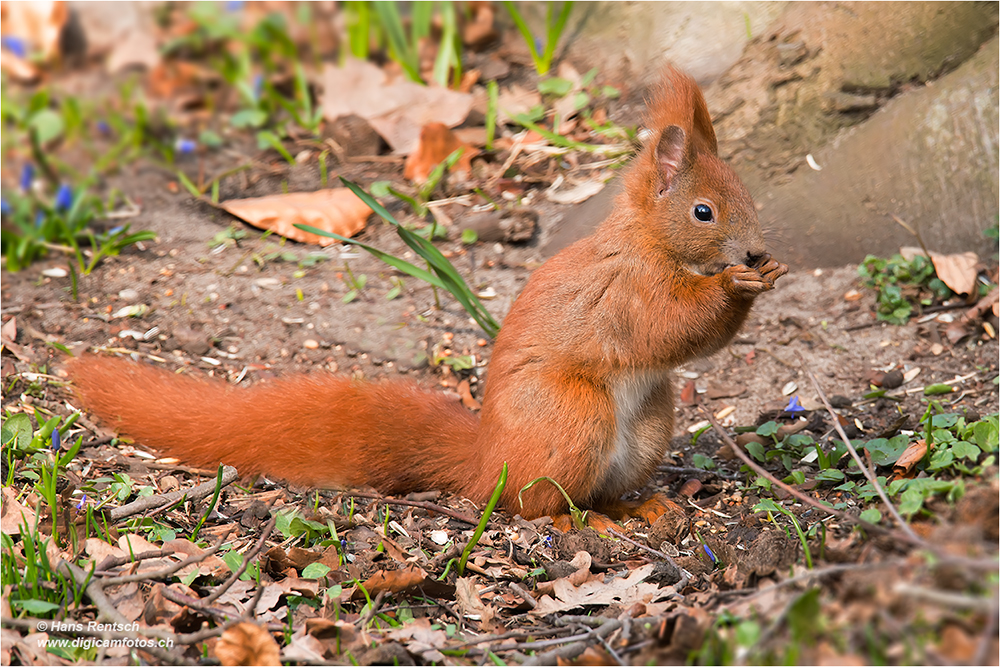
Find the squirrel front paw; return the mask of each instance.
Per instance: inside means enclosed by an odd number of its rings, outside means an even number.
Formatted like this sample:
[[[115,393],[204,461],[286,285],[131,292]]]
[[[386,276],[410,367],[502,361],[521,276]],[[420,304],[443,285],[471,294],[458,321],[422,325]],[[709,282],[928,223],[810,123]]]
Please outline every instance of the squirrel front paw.
[[[786,274],[789,270],[787,265],[778,262],[771,258],[768,253],[762,259],[761,264],[757,269],[761,276],[764,282],[768,284],[769,289],[773,288],[775,281],[780,277]]]
[[[788,267],[772,259],[769,254],[764,254],[757,269],[741,265],[727,267],[722,273],[723,285],[728,291],[739,296],[752,298],[763,292],[773,289],[776,279],[788,272]]]

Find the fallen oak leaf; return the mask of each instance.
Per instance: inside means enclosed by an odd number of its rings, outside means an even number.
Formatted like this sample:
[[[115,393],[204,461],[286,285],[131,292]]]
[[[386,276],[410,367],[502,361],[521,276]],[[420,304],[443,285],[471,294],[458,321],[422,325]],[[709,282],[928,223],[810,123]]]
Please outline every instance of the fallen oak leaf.
[[[226,666],[243,665],[276,665],[281,663],[281,657],[279,647],[269,632],[261,626],[251,623],[240,623],[229,628],[224,632],[215,645],[214,651],[221,664]]]
[[[221,203],[220,207],[237,217],[258,228],[269,230],[296,241],[327,246],[337,242],[335,239],[306,232],[294,227],[295,224],[304,224],[347,237],[351,237],[362,230],[373,210],[347,188],[333,188],[313,192],[280,194],[254,198],[229,200]]]

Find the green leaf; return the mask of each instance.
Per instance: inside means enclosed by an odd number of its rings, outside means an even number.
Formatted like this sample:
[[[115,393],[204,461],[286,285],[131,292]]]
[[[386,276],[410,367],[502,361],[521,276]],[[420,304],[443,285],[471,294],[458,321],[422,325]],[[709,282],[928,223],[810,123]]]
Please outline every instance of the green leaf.
[[[819,596],[821,588],[815,587],[803,594],[789,607],[786,617],[793,641],[799,644],[809,643],[821,629]]]
[[[474,229],[468,228],[462,231],[461,236],[461,240],[463,244],[468,245],[475,244],[478,240],[478,233]]]
[[[267,113],[259,109],[244,109],[234,114],[230,119],[230,124],[235,128],[261,128],[266,122],[268,117]]]
[[[815,481],[823,481],[838,482],[845,479],[845,474],[841,471],[835,468],[829,468],[819,472],[815,477]]]
[[[1000,440],[1000,433],[996,420],[983,420],[972,424],[973,438],[976,444],[984,451],[996,451],[998,448],[998,440]]]
[[[4,447],[13,445],[14,449],[18,450],[26,448],[31,441],[33,432],[30,417],[24,413],[17,413],[7,418],[4,422],[0,431],[0,438]]]
[[[765,462],[765,452],[763,446],[759,443],[751,441],[752,442],[747,443],[746,448],[747,452],[760,462]]]
[[[756,429],[756,434],[765,437],[770,437],[775,435],[779,428],[778,422],[770,421],[762,425]]]
[[[736,627],[736,640],[741,646],[749,648],[757,644],[761,634],[761,627],[757,622],[750,620],[739,623]]]
[[[20,607],[25,611],[32,615],[39,615],[51,612],[60,608],[60,605],[52,602],[34,599],[29,599],[25,600],[11,600],[11,605]]]
[[[38,142],[43,145],[52,140],[60,136],[64,130],[64,122],[62,117],[55,111],[51,109],[43,109],[32,115],[29,121],[28,126],[36,135]]]
[[[553,77],[539,81],[537,88],[539,93],[547,95],[553,95],[558,97],[562,97],[569,93],[573,88],[573,83],[566,79],[559,77]]]
[[[883,438],[876,438],[864,444],[864,448],[870,453],[873,463],[878,466],[892,465],[897,461],[899,457],[909,444],[907,435],[898,435],[890,440]]]
[[[303,579],[321,579],[332,570],[330,567],[322,563],[314,562],[305,567],[302,571],[301,575]]]
[[[601,92],[603,96],[609,99],[616,99],[620,96],[620,92],[617,88],[610,86],[606,85],[602,87]]]
[[[779,507],[771,498],[763,498],[753,507],[752,511],[756,513],[759,512],[770,512],[783,513],[783,508]]]
[[[875,508],[870,508],[861,512],[859,518],[872,524],[878,524],[881,520],[882,516],[880,511]]]
[[[693,465],[700,469],[711,470],[716,468],[716,464],[712,458],[699,453],[695,453],[692,458]]]
[[[925,387],[924,392],[924,396],[941,395],[951,393],[953,392],[953,387],[946,384],[933,384]]]
[[[957,441],[950,447],[956,458],[964,458],[974,462],[976,461],[981,453],[981,449],[974,444],[965,441]]]

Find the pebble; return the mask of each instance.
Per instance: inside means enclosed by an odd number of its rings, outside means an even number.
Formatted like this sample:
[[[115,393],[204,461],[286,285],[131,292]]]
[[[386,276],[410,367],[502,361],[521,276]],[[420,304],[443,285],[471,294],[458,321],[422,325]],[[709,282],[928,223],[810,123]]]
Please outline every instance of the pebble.
[[[319,342],[313,339],[308,339],[304,341],[303,345],[306,349],[314,350],[319,348]]]
[[[135,301],[139,299],[139,293],[134,289],[129,288],[122,290],[118,293],[119,298],[126,301]]]

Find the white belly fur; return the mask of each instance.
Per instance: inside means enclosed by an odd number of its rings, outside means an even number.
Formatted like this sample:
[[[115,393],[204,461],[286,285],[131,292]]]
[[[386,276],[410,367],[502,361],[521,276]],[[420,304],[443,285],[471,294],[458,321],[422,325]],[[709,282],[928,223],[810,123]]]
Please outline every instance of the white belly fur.
[[[620,376],[613,386],[616,426],[615,440],[604,478],[608,487],[616,487],[620,485],[627,490],[633,477],[645,468],[652,453],[641,446],[636,440],[634,433],[634,425],[654,390],[662,384],[670,381],[670,371],[654,370],[632,372]]]

